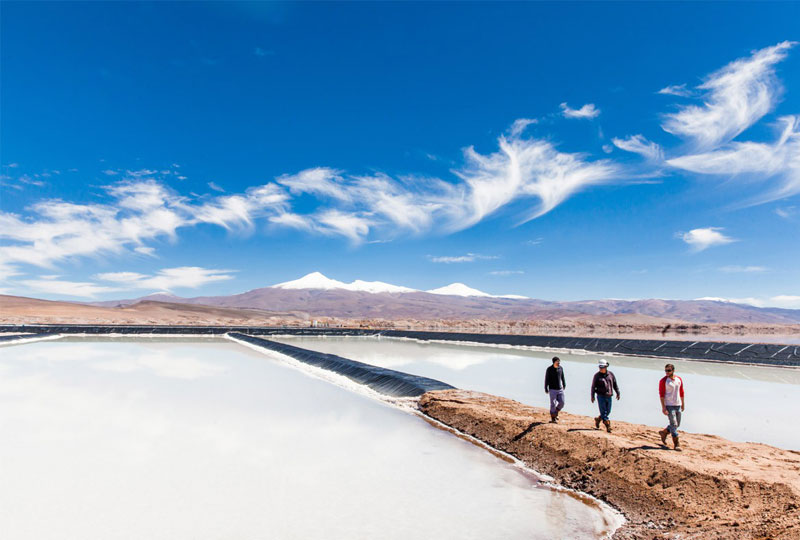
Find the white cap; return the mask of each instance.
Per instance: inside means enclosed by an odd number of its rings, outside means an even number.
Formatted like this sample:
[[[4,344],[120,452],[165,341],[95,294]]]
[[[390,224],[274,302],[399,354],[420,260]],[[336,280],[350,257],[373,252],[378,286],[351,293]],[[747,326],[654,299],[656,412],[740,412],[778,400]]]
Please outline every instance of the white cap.
[[[598,366],[601,367],[608,367],[609,364],[607,360],[605,359],[600,359],[598,363]]]

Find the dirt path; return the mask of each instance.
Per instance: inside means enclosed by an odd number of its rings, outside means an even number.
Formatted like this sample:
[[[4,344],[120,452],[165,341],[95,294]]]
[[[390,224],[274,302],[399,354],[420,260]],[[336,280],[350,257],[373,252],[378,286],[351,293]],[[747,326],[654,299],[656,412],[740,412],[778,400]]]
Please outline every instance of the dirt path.
[[[515,401],[482,393],[459,390],[427,392],[420,398],[419,407],[425,414],[517,457],[536,470],[554,477],[562,485],[592,494],[620,509],[629,521],[613,537],[620,539],[800,539],[800,453],[754,443],[735,443],[713,435],[683,434],[680,441],[685,451],[677,453],[662,446],[655,427],[613,421],[613,433],[595,430],[593,420],[588,417],[561,413],[558,424],[550,424],[549,410],[527,406]]]

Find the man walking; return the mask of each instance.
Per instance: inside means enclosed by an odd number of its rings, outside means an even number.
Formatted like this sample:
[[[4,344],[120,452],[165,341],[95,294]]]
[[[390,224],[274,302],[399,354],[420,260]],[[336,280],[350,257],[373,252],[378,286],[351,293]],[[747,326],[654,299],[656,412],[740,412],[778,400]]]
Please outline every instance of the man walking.
[[[675,369],[673,364],[665,364],[665,371],[666,375],[659,381],[659,392],[662,409],[662,413],[668,417],[669,421],[669,425],[664,429],[659,432],[662,442],[666,447],[666,437],[668,433],[672,435],[673,446],[676,451],[681,451],[679,441],[678,428],[681,422],[681,415],[685,408],[684,386],[681,378],[674,374]]]
[[[598,371],[594,376],[591,388],[591,400],[594,404],[596,394],[598,403],[600,415],[595,418],[595,428],[599,430],[600,422],[602,421],[608,432],[612,431],[609,417],[612,406],[612,398],[614,391],[618,401],[620,398],[620,391],[614,373],[608,370],[608,363],[606,359],[601,359],[598,363]]]
[[[558,423],[558,413],[564,407],[565,401],[565,397],[564,392],[566,385],[563,369],[560,365],[560,361],[559,357],[553,357],[551,366],[547,368],[545,376],[545,393],[549,393],[550,401],[550,407],[551,423]]]

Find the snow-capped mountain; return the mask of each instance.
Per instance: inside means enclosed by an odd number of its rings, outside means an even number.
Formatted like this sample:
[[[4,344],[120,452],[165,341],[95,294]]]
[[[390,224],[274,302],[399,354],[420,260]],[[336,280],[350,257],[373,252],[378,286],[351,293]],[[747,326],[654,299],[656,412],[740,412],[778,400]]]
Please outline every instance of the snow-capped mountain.
[[[435,289],[425,291],[432,294],[470,297],[491,297],[492,295],[470,287],[462,283],[452,283],[452,284]]]
[[[517,295],[492,295],[470,287],[462,283],[457,282],[446,286],[435,289],[424,291],[431,294],[470,297],[478,297],[501,298],[516,299],[523,300],[528,299],[528,297]]]
[[[312,272],[296,280],[280,283],[272,286],[272,288],[287,289],[319,289],[323,290],[340,289],[352,291],[375,293],[394,293],[417,292],[417,290],[406,287],[399,286],[377,281],[370,282],[361,280],[356,280],[348,284],[337,280],[331,279],[319,272]]]

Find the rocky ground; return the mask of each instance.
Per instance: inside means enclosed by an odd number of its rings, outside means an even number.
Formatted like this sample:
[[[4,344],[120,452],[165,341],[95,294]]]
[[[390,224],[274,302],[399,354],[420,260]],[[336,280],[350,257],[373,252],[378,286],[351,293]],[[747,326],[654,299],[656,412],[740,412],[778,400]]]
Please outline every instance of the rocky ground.
[[[680,441],[685,451],[677,452],[662,445],[655,427],[613,421],[613,433],[595,430],[592,418],[562,413],[558,424],[550,424],[549,411],[528,406],[512,400],[471,391],[448,390],[425,393],[420,399],[419,408],[424,414],[518,458],[534,469],[551,476],[561,485],[594,495],[622,511],[629,521],[613,535],[617,539],[768,539],[781,540],[800,539],[800,453],[755,443],[735,443],[713,435],[683,434]]]

